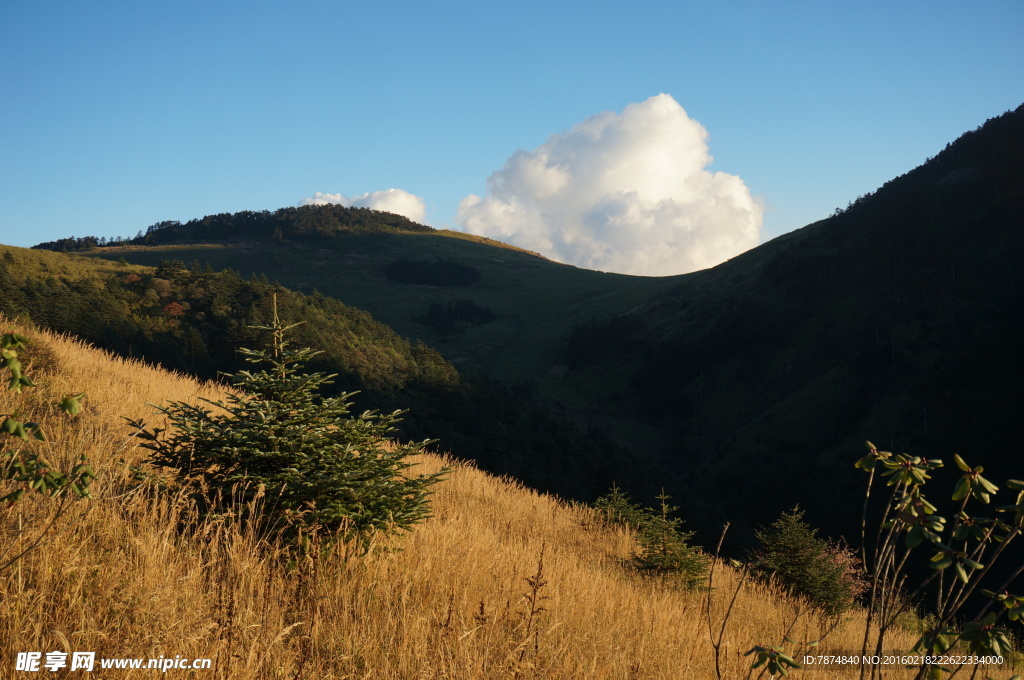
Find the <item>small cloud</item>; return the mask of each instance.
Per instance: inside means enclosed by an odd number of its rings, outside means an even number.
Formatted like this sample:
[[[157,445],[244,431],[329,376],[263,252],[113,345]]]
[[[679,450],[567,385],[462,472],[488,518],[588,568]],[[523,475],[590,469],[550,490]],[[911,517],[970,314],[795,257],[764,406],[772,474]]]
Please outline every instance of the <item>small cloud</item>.
[[[738,176],[705,170],[712,160],[707,144],[708,132],[666,93],[627,106],[622,113],[606,112],[594,115],[565,132],[554,134],[533,151],[518,150],[488,179],[486,196],[469,195],[461,201],[457,219],[464,230],[534,250],[558,260],[592,269],[642,275],[672,275],[708,268],[759,244],[763,209]]]
[[[425,223],[426,206],[424,200],[420,197],[400,189],[393,188],[383,191],[377,191],[364,194],[360,196],[348,197],[341,194],[333,194],[317,192],[310,198],[306,198],[301,201],[301,205],[314,205],[337,204],[352,207],[363,207],[392,213],[404,216],[415,222]]]

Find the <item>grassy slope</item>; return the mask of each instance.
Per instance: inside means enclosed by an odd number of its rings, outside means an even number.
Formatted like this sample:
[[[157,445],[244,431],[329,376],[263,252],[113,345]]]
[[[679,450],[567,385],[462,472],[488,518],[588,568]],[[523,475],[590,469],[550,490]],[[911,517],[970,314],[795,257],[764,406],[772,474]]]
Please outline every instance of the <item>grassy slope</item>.
[[[214,671],[197,673],[198,678],[473,678],[645,679],[714,678],[712,654],[701,619],[703,595],[683,592],[666,583],[629,577],[619,564],[632,550],[631,535],[599,526],[592,513],[458,464],[434,496],[434,516],[399,542],[402,549],[346,560],[314,558],[288,570],[272,546],[222,524],[196,524],[188,503],[172,492],[136,487],[116,460],[139,461],[144,453],[130,442],[122,417],[154,419],[148,403],[218,397],[216,389],[136,362],[120,360],[72,340],[38,333],[29,366],[41,386],[22,397],[0,393],[0,412],[20,408],[48,414],[42,421],[51,436],[46,455],[65,466],[86,452],[102,475],[92,487],[97,500],[76,504],[58,521],[49,539],[0,576],[0,635],[6,651],[95,651],[99,656],[214,658]],[[798,604],[764,587],[748,586],[741,593],[726,638],[723,677],[743,677],[751,660],[740,655],[754,644],[779,643]],[[2,551],[27,544],[53,516],[53,503],[34,497],[26,503],[0,508]],[[87,391],[84,413],[72,423],[45,407],[66,392]],[[826,654],[860,647],[855,615],[817,651]],[[817,638],[827,622],[807,614],[790,634],[800,639]],[[541,573],[540,610],[528,624],[527,578]],[[857,677],[853,667],[832,666],[814,672],[822,680]],[[419,464],[433,471],[445,461],[428,455]],[[712,600],[716,621],[725,609],[725,597]],[[907,647],[912,637],[903,634],[893,645]],[[886,676],[910,677],[894,666]]]

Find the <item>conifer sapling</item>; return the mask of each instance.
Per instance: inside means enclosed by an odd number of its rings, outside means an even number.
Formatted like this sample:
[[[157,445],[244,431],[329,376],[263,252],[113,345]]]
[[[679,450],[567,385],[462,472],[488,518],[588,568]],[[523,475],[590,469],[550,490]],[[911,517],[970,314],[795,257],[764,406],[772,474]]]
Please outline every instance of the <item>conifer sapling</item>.
[[[173,433],[160,428],[149,429],[140,421],[130,421],[151,453],[149,463],[172,469],[180,482],[197,482],[200,496],[213,512],[242,511],[246,502],[265,492],[272,520],[285,515],[301,518],[300,523],[344,531],[345,538],[359,538],[366,546],[373,532],[405,530],[429,516],[428,489],[446,473],[410,476],[403,472],[414,464],[406,460],[432,441],[402,444],[386,439],[402,412],[350,414],[352,392],[329,398],[318,397],[317,388],[330,383],[334,375],[301,372],[301,367],[318,353],[309,348],[290,349],[284,335],[298,324],[284,325],[278,317],[275,295],[272,325],[253,327],[273,334],[270,350],[239,350],[260,370],[242,371],[229,377],[237,391],[224,401],[202,400],[217,410],[176,401],[158,409],[170,419]],[[234,499],[231,509],[217,497]]]

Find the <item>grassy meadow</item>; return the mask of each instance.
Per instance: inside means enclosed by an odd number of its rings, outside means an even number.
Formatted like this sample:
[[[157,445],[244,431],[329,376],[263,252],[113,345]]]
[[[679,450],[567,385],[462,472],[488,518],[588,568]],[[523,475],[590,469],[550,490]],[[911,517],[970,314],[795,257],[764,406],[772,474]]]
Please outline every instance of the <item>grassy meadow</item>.
[[[40,414],[50,440],[41,445],[46,456],[66,469],[85,452],[101,475],[92,488],[96,499],[67,504],[37,496],[2,508],[4,562],[37,539],[41,529],[53,524],[37,547],[0,572],[0,638],[5,652],[0,677],[22,677],[12,670],[16,651],[96,651],[98,657],[186,657],[214,659],[212,671],[167,671],[193,678],[715,678],[714,657],[705,618],[706,593],[684,591],[670,581],[639,577],[623,567],[636,543],[627,531],[604,526],[589,508],[565,503],[451,460],[426,455],[418,463],[424,472],[450,465],[449,477],[435,488],[432,517],[409,534],[383,542],[366,557],[324,550],[298,560],[288,559],[274,542],[222,522],[198,522],[188,501],[177,491],[135,483],[120,460],[138,464],[145,452],[133,444],[123,418],[145,418],[158,425],[147,403],[219,397],[223,388],[114,357],[70,339],[32,330],[28,366],[39,387],[19,395],[3,392],[0,411]],[[749,583],[740,592],[721,647],[722,678],[746,678],[751,658],[741,654],[756,644],[779,644],[801,604],[766,586]],[[818,648],[822,654],[859,649],[859,614],[852,614]],[[710,608],[716,632],[727,606],[732,570],[720,565]],[[815,639],[830,622],[805,612],[789,634],[796,639]],[[52,406],[61,395],[86,390],[83,413],[71,421]],[[853,666],[805,669],[796,674],[823,679],[857,677]],[[908,632],[893,645],[909,647],[915,635]],[[910,674],[893,668],[891,678]],[[130,671],[106,671],[114,678]]]

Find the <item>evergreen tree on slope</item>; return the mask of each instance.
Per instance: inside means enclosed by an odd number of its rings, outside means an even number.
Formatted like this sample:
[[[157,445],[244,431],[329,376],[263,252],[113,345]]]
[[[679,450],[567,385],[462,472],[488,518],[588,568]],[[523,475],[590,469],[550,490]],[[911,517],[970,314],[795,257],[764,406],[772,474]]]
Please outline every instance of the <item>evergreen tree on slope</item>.
[[[248,362],[263,368],[229,376],[239,394],[227,396],[227,402],[203,400],[217,410],[176,401],[159,408],[174,426],[171,434],[160,428],[149,429],[140,421],[131,422],[151,453],[149,463],[173,469],[180,482],[197,482],[205,502],[214,512],[230,510],[223,499],[232,499],[236,513],[258,494],[264,492],[275,519],[287,513],[307,524],[343,531],[346,538],[360,538],[366,546],[372,533],[405,530],[429,516],[428,489],[446,473],[411,476],[404,472],[413,465],[407,457],[420,453],[430,441],[402,444],[386,439],[402,413],[350,415],[352,392],[333,398],[319,398],[316,390],[336,376],[319,373],[303,374],[299,368],[318,353],[308,348],[290,350],[284,334],[299,324],[284,325],[278,317],[275,300],[272,325],[253,327],[273,333],[270,350],[241,350]]]

